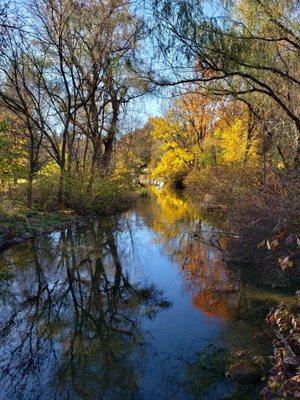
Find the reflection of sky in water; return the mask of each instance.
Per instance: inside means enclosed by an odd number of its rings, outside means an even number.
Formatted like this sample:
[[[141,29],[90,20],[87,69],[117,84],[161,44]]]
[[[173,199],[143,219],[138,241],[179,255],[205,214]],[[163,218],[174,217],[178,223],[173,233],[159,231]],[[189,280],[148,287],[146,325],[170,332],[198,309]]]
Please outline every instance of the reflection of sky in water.
[[[50,236],[53,244],[58,244],[61,236],[61,232],[52,232]]]
[[[201,222],[199,213],[180,199],[167,195],[160,196],[156,193],[156,198],[137,205],[136,209],[117,217],[107,218],[97,222],[44,236],[15,246],[5,251],[0,262],[0,268],[9,270],[11,277],[0,284],[1,303],[0,314],[0,351],[1,380],[0,399],[93,399],[158,399],[187,400],[196,398],[217,400],[227,397],[231,386],[218,377],[194,398],[182,383],[190,367],[209,344],[221,344],[238,305],[236,290],[238,285],[223,264],[219,250],[193,239],[193,232],[199,232],[199,225],[205,232],[203,239],[209,239],[210,226]]]

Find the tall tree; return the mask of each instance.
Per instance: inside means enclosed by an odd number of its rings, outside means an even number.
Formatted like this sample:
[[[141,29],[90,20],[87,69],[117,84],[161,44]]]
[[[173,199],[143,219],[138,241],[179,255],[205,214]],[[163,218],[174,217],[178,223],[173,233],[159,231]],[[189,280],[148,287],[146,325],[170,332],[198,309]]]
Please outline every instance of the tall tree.
[[[2,49],[0,67],[2,82],[0,94],[3,104],[24,120],[27,130],[32,138],[32,153],[38,152],[41,143],[60,168],[58,195],[59,202],[63,204],[64,198],[64,184],[67,173],[71,171],[74,158],[78,156],[78,149],[83,138],[86,137],[84,164],[87,159],[87,154],[92,147],[91,170],[91,183],[92,185],[95,168],[103,165],[105,169],[109,166],[113,145],[118,129],[118,121],[122,106],[132,98],[144,94],[144,89],[130,72],[130,59],[137,47],[142,31],[141,23],[130,12],[130,1],[124,0],[91,0],[80,4],[73,0],[56,1],[52,0],[33,0],[29,12],[31,22],[26,32],[10,35],[6,47]],[[28,180],[32,182],[35,171],[35,155],[34,153]],[[90,18],[91,13],[95,18]]]
[[[299,5],[297,1],[233,0],[228,2],[218,1],[216,10],[209,12],[202,2],[195,0],[180,1],[154,0],[154,11],[159,33],[159,42],[162,53],[172,67],[165,75],[151,73],[149,78],[161,85],[173,85],[186,82],[197,82],[202,89],[218,95],[247,99],[254,103],[262,96],[266,96],[272,100],[293,123],[297,134],[295,140],[292,144],[294,148],[294,168],[298,169],[300,165],[300,128],[299,105],[299,52],[300,48],[299,25]]]

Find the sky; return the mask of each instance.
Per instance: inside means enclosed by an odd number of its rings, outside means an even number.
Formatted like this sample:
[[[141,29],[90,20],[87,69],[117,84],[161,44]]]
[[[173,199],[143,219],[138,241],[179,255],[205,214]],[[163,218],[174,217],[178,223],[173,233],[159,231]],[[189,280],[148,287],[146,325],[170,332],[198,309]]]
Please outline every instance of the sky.
[[[149,117],[162,115],[167,108],[173,96],[171,90],[167,88],[161,89],[153,95],[148,95],[143,98],[132,102],[131,109],[137,113],[140,119],[146,122]],[[142,17],[142,18],[151,19],[152,14],[151,5],[151,0],[133,0],[134,8],[134,12]],[[220,15],[220,8],[218,5],[216,0],[199,0],[199,4],[201,3],[203,11],[209,17]],[[142,56],[149,59],[155,51],[153,42],[153,38],[145,41],[143,44],[143,50],[144,54]],[[160,65],[160,61],[156,60],[156,68],[164,68],[163,64]]]
[[[141,98],[138,98],[132,101],[129,107],[130,118],[137,121],[137,124],[143,125],[150,117],[162,115],[168,107],[172,98],[172,90],[165,88],[157,91],[151,95],[146,95]],[[152,14],[151,5],[152,0],[133,0],[133,12],[147,20],[151,19]],[[149,61],[155,52],[155,47],[153,39],[146,39],[142,45],[142,58]],[[203,9],[206,14],[211,16],[216,14],[215,0],[207,0],[203,1],[199,0],[199,3],[202,3]],[[27,7],[31,0],[15,0],[16,6]],[[165,66],[160,61],[156,59],[155,62],[156,63],[155,68],[162,68]]]

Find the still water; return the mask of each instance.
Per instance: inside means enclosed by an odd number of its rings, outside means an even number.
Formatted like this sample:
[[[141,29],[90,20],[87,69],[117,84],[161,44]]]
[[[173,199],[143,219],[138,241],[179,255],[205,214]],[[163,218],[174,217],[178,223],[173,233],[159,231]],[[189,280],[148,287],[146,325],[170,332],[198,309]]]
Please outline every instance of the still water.
[[[226,244],[226,238],[216,239],[216,231],[191,204],[169,193],[153,191],[151,197],[140,201],[133,209],[118,216],[106,218],[44,236],[11,247],[0,254],[0,400],[64,399],[177,400],[259,399],[259,383],[249,380],[226,378],[226,373],[235,361],[233,355],[240,349],[266,353],[270,350],[263,340],[265,325],[263,320],[269,304],[287,296],[283,294],[254,286],[243,281],[236,272],[224,266],[222,253],[218,247]]]

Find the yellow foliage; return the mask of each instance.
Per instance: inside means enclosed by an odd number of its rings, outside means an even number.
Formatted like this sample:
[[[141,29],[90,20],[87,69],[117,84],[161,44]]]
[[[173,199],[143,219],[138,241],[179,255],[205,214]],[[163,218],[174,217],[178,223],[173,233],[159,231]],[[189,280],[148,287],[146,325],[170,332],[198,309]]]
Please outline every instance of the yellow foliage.
[[[170,150],[163,154],[158,164],[154,168],[151,173],[152,178],[161,178],[163,179],[171,175],[175,177],[177,175],[184,174],[187,169],[189,164],[193,161],[193,157],[182,149],[176,148],[178,149]]]
[[[129,168],[128,164],[124,164],[124,162],[123,161],[118,161],[114,170],[114,176],[118,178],[122,177],[131,173],[131,169]]]
[[[164,118],[156,118],[151,121],[153,127],[152,134],[153,139],[157,142],[158,146],[155,163],[151,173],[151,178],[166,180],[182,174],[184,175],[194,160],[194,156],[190,147],[184,146],[184,142],[188,137],[188,133],[184,131],[178,122],[174,120],[172,113],[168,112]]]
[[[257,156],[256,150],[255,141],[247,139],[247,121],[242,117],[236,117],[231,124],[224,127],[218,127],[215,132],[215,136],[218,140],[220,152],[219,153],[218,161],[220,164],[225,163],[238,163],[242,162],[246,160],[255,160]]]
[[[211,127],[212,112],[211,111],[211,102],[199,95],[189,94],[177,99],[163,117],[159,118],[154,118],[150,121],[152,126],[152,136],[157,146],[157,150],[154,156],[152,172],[151,176],[156,179],[159,178],[165,181],[174,181],[178,178],[182,178],[187,175],[197,161],[202,150],[203,142]]]
[[[45,177],[58,176],[60,173],[60,169],[57,163],[53,160],[52,160],[48,162],[40,169],[40,170],[37,175],[39,177]]]
[[[166,182],[178,182],[183,179],[194,169],[203,169],[210,165],[217,165],[249,162],[254,163],[257,159],[257,144],[255,140],[255,133],[249,119],[249,114],[241,107],[236,104],[223,104],[196,94],[183,96],[175,101],[163,117],[151,119],[152,131],[152,137],[155,143],[155,150],[152,159],[151,177]]]

